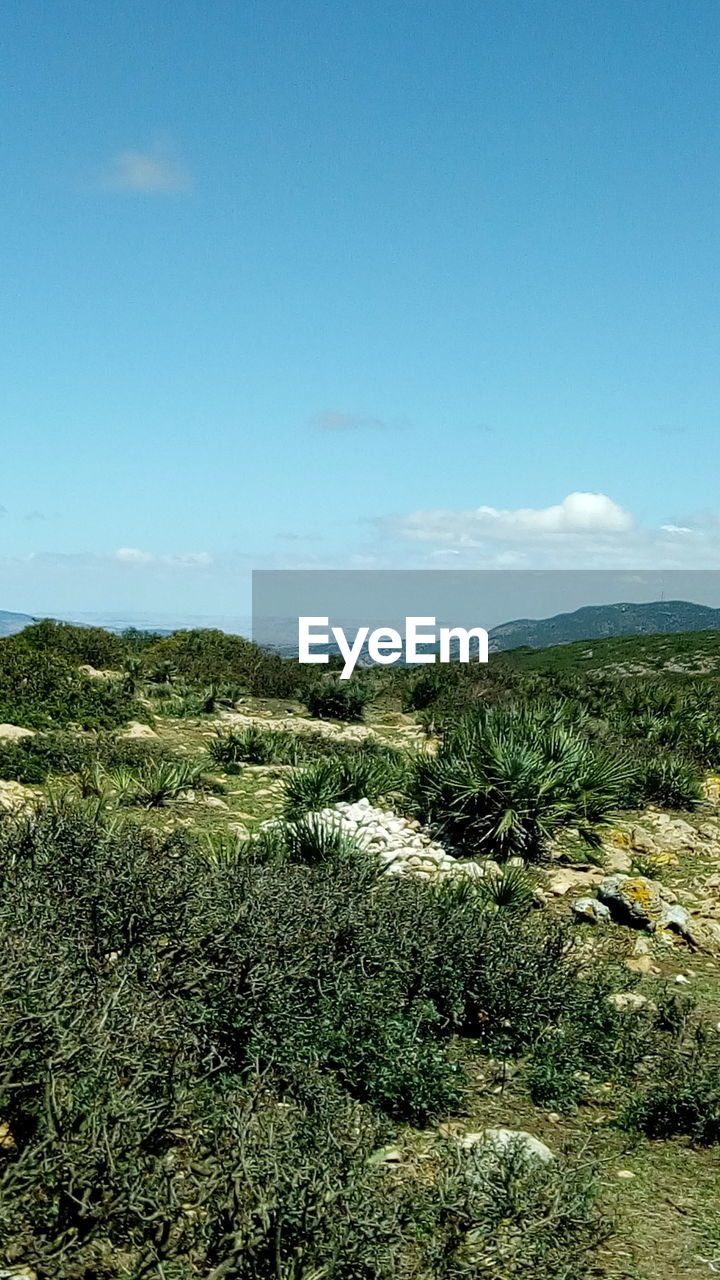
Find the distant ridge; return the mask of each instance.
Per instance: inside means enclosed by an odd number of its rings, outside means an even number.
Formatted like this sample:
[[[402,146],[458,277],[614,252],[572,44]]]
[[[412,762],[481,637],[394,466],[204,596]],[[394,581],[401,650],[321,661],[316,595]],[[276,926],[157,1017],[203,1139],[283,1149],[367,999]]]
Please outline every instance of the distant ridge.
[[[624,603],[583,607],[573,612],[560,614],[546,619],[522,619],[499,625],[489,631],[489,646],[491,651],[504,651],[520,647],[545,648],[580,640],[593,640],[618,636],[665,634],[711,630],[720,630],[720,609],[683,601],[661,601],[649,603]]]
[[[589,606],[543,619],[519,619],[496,626],[489,631],[489,651],[498,652],[523,647],[539,649],[585,640],[594,640],[623,636],[641,636],[720,630],[720,609],[685,601],[658,601],[649,603],[625,602],[607,605]],[[131,616],[82,614],[75,617],[76,626],[100,625],[111,631],[120,631],[135,624],[166,636],[176,629],[214,626],[231,634],[248,634],[250,620],[245,618],[216,617],[210,618],[188,617],[183,620],[141,615]],[[30,615],[0,610],[0,637],[16,634],[39,619]],[[294,646],[277,646],[288,657],[297,654]]]
[[[0,637],[13,635],[21,631],[36,620],[33,616],[0,610]]]

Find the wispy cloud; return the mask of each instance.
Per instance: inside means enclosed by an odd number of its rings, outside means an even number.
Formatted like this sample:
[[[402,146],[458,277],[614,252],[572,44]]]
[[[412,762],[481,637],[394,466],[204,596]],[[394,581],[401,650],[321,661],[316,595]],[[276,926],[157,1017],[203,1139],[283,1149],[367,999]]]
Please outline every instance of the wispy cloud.
[[[322,430],[336,432],[375,429],[386,429],[392,424],[376,416],[362,413],[329,408],[321,411],[312,418],[312,425]]]
[[[156,566],[175,567],[183,569],[200,569],[208,567],[213,563],[213,558],[208,552],[199,552],[175,554],[159,554],[135,548],[123,547],[116,550],[114,558],[122,564],[141,566]]]
[[[102,190],[120,192],[131,192],[162,195],[188,193],[192,188],[192,177],[187,167],[164,146],[157,145],[145,150],[125,150],[117,153],[101,171],[98,184]]]

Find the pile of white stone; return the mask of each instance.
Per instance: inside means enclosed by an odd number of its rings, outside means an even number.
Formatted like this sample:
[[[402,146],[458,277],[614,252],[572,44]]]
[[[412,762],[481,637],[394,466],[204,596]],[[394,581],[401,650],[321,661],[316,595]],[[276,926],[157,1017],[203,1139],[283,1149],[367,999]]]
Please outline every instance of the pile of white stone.
[[[369,852],[375,853],[389,874],[411,874],[427,879],[439,876],[466,876],[480,879],[489,872],[499,872],[498,864],[491,862],[481,863],[456,859],[424,829],[418,821],[400,818],[395,813],[373,807],[367,799],[361,799],[356,802],[339,802],[311,816],[347,833]]]

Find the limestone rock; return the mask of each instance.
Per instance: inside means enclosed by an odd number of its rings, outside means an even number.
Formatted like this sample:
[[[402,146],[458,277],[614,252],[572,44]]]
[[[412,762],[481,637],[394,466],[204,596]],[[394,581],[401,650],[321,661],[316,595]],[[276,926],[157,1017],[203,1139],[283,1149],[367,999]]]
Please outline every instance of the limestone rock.
[[[571,889],[575,889],[576,892],[583,889],[594,889],[603,878],[604,873],[596,867],[586,868],[566,868],[552,872],[547,888],[551,895],[557,897],[565,896]]]
[[[644,1007],[652,1008],[656,1008],[652,1001],[649,1001],[647,997],[635,992],[618,992],[608,996],[608,1003],[612,1005],[618,1010],[622,1012],[634,1012],[639,1010]]]
[[[132,721],[127,728],[120,735],[120,737],[130,739],[155,738],[158,736],[150,726],[136,721]]]
[[[378,858],[386,874],[397,875],[411,874],[422,879],[442,877],[465,878],[479,880],[490,874],[491,869],[501,870],[496,864],[457,859],[443,846],[432,838],[430,833],[419,828],[417,821],[404,819],[393,812],[373,806],[366,797],[354,802],[341,801],[308,816],[350,835],[359,845]],[[276,819],[262,824],[262,828],[273,827]]]
[[[0,724],[0,741],[16,741],[30,736],[34,736],[35,732],[34,730],[11,724]]]
[[[547,1164],[554,1160],[554,1154],[544,1143],[526,1131],[503,1128],[490,1128],[480,1132],[466,1134],[461,1141],[462,1148],[466,1150],[477,1148],[491,1156],[514,1152],[519,1152],[528,1163],[539,1162]]]
[[[572,906],[573,912],[578,919],[596,924],[610,921],[612,917],[609,907],[596,898],[588,897],[576,899]]]
[[[657,924],[657,929],[670,929],[684,937],[688,936],[690,928],[690,917],[688,911],[678,904],[666,904],[662,909]]]
[[[653,963],[651,955],[640,955],[628,958],[625,962],[625,967],[631,971],[638,974],[659,973],[660,971]]]
[[[0,813],[17,813],[27,812],[32,808],[36,798],[36,794],[32,789],[14,781],[0,781]]]
[[[598,897],[609,909],[614,919],[622,923],[644,928],[654,928],[657,924],[665,904],[662,892],[662,886],[644,876],[632,876],[617,874],[603,879],[597,890]]]

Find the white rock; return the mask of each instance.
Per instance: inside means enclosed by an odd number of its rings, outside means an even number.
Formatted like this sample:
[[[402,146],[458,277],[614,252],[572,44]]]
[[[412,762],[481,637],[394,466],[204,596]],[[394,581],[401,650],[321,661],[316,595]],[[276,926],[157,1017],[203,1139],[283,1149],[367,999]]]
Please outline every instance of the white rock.
[[[127,728],[120,735],[120,737],[129,739],[152,738],[156,738],[157,735],[150,726],[136,721],[132,721]]]
[[[655,1007],[646,997],[638,993],[630,992],[620,992],[608,996],[608,1002],[620,1011],[634,1011],[646,1006]]]
[[[34,736],[35,732],[34,730],[11,724],[0,724],[0,741],[15,741],[30,736]]]
[[[461,1141],[462,1149],[470,1149],[478,1146],[484,1151],[502,1154],[511,1151],[521,1152],[524,1158],[530,1162],[537,1161],[548,1164],[555,1159],[553,1152],[541,1141],[526,1131],[519,1131],[503,1128],[490,1128],[480,1132],[466,1134]]]

